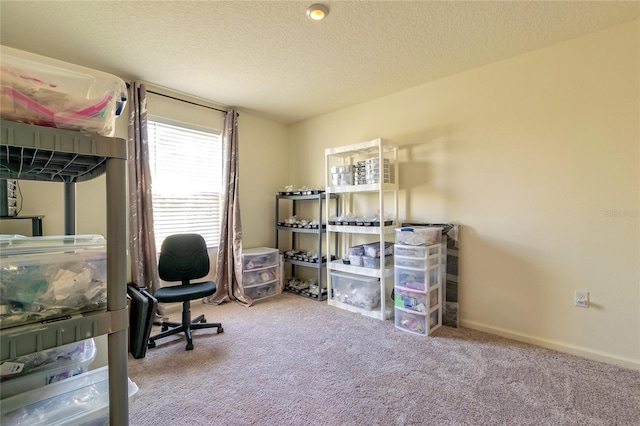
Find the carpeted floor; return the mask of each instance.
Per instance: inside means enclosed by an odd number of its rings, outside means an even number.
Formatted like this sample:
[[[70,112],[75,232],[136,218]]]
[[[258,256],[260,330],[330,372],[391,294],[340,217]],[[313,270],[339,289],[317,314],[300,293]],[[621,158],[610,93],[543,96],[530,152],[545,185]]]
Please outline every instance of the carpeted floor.
[[[222,322],[225,332],[216,336],[215,329],[194,331],[194,351],[185,351],[185,337],[173,336],[162,340],[141,359],[129,358],[129,376],[140,388],[129,406],[131,426],[199,425],[640,425],[640,371],[630,370],[536,347],[472,330],[443,327],[430,337],[417,336],[394,329],[393,321],[379,321],[287,293],[254,303],[249,309],[234,303],[194,306],[192,314],[205,313],[209,321]],[[180,320],[178,311],[172,319]]]

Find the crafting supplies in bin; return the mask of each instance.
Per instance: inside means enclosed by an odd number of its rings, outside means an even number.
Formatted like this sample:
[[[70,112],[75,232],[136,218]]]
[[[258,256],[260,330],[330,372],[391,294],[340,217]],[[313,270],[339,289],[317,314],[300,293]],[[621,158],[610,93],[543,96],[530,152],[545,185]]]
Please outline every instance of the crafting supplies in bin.
[[[245,288],[245,295],[254,300],[262,299],[271,296],[278,294],[278,285],[275,283],[271,283],[269,284]]]
[[[352,165],[342,165],[340,166],[335,166],[331,167],[332,185],[336,186],[354,185],[353,176],[354,178]]]
[[[381,257],[382,254],[385,256],[389,256],[393,254],[393,243],[389,242],[385,242],[384,253],[382,253],[381,247],[380,242],[376,242],[374,243],[364,244],[364,255],[371,257]]]
[[[390,160],[388,159],[383,159],[383,163],[381,167],[379,157],[374,157],[359,161],[355,164],[354,168],[355,184],[358,185],[382,183],[391,183]]]
[[[127,99],[127,90],[124,81],[113,75],[69,63],[3,46],[0,52],[2,70],[0,74],[1,88],[1,102],[0,115],[2,119],[44,126],[95,132],[105,136],[113,136],[115,129],[115,118],[121,114]]]
[[[0,400],[37,388],[61,381],[88,371],[89,366],[95,359],[97,351],[94,340],[90,338],[85,340],[26,355],[3,362],[0,367],[2,371],[2,382],[0,386]]]
[[[378,278],[369,277],[342,272],[332,271],[331,275],[333,294],[334,300],[352,305],[369,310],[376,308],[380,305],[381,296],[380,289],[380,283]]]
[[[373,268],[377,269],[380,268],[381,257],[362,256],[362,266],[369,268]],[[389,267],[393,265],[393,259],[392,255],[388,255],[384,257],[384,268]]]
[[[440,243],[442,238],[442,232],[443,228],[437,227],[404,227],[395,229],[396,237],[396,244],[400,245],[417,246],[425,245],[426,246]]]
[[[86,425],[109,425],[109,396],[108,367],[105,366],[44,387],[39,388],[2,400],[0,407],[0,424],[7,426],[19,425],[42,426],[65,425],[69,426]],[[128,378],[128,390],[129,401],[133,400],[139,388]]]
[[[281,293],[283,288],[282,269],[283,267],[281,258],[282,256],[276,248],[261,247],[243,249],[242,253],[243,275],[243,285],[245,295],[253,300],[257,300],[276,295]]]
[[[7,328],[106,308],[106,240],[100,235],[80,235],[74,236],[31,237],[0,239],[0,272],[2,279],[0,284],[2,309],[0,313],[0,328]]]
[[[402,330],[421,335],[428,335],[430,331],[438,327],[438,311],[435,311],[426,316],[422,314],[396,310],[395,315],[395,326]],[[428,322],[428,330],[427,327],[427,320]]]
[[[275,265],[278,263],[278,256],[279,254],[277,250],[271,249],[262,250],[260,249],[248,249],[243,252],[243,266],[245,271],[253,270]]]
[[[395,279],[395,285],[398,287],[402,287],[419,291],[426,291],[432,286],[439,284],[439,269],[435,268],[424,270],[400,267],[396,265],[394,269]]]

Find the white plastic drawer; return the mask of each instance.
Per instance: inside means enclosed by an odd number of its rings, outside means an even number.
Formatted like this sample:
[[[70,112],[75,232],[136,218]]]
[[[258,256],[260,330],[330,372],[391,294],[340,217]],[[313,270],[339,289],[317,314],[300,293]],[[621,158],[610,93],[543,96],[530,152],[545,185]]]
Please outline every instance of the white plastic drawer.
[[[441,248],[440,244],[436,244],[428,246],[411,246],[407,245],[395,244],[394,249],[394,255],[402,257],[408,257],[419,258],[423,259],[428,257],[436,259],[440,254]],[[430,266],[438,262],[437,260],[430,262]]]
[[[395,275],[395,284],[397,287],[401,287],[417,291],[424,292],[430,288],[440,283],[439,274],[439,268],[435,267],[427,270],[422,270],[410,268],[395,267],[394,271]]]
[[[396,328],[409,332],[416,334],[423,335],[427,335],[426,320],[426,316],[422,314],[408,312],[401,309],[395,309],[395,324]]]
[[[399,308],[395,308],[395,327],[401,330],[420,335],[427,335],[441,326],[441,308],[437,308],[427,315],[420,313],[409,312]]]
[[[427,303],[427,294],[408,290],[399,288],[395,288],[394,295],[394,302],[395,306],[401,308],[409,310],[414,311],[425,313],[428,311],[429,307]]]
[[[394,256],[404,257],[425,258],[427,252],[425,246],[408,246],[395,244],[394,249]]]
[[[273,266],[268,268],[264,268],[259,270],[243,272],[243,284],[245,288],[249,286],[254,286],[265,283],[270,282],[278,278],[279,266]]]
[[[396,267],[403,267],[419,269],[427,269],[427,261],[425,258],[413,257],[399,256],[395,256],[395,263],[394,263]]]
[[[428,293],[413,291],[406,289],[396,287],[394,293],[394,300],[395,306],[406,310],[420,312],[424,314],[439,306],[440,302],[440,287],[432,288]]]
[[[245,295],[253,300],[257,300],[279,294],[279,281],[274,281],[265,285],[261,285],[250,287],[245,287]]]
[[[279,261],[279,251],[276,249],[261,247],[248,249],[243,250],[243,270],[246,271],[258,269],[278,265]]]

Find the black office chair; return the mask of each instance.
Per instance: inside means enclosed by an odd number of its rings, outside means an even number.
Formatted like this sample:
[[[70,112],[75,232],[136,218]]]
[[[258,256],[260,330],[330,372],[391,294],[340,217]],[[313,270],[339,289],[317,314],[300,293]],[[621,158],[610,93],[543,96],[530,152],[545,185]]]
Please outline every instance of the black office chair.
[[[182,323],[165,321],[161,325],[162,329],[161,333],[150,337],[148,343],[148,348],[154,348],[158,339],[182,332],[186,334],[187,342],[186,350],[193,350],[191,329],[217,328],[217,333],[222,333],[223,329],[221,323],[207,323],[203,314],[191,320],[190,301],[210,296],[216,292],[216,284],[212,281],[207,281],[192,283],[191,280],[197,280],[207,275],[211,269],[205,241],[201,235],[195,234],[176,234],[168,237],[163,241],[158,262],[159,277],[165,281],[172,282],[181,281],[181,285],[162,287],[155,292],[154,296],[159,303],[170,303],[183,302]]]

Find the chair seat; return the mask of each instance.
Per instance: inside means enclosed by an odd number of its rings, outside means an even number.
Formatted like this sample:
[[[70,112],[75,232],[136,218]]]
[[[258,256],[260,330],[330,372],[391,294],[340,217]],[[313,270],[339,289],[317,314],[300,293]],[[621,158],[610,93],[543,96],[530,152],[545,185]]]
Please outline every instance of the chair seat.
[[[204,282],[182,285],[162,287],[155,292],[154,295],[158,302],[165,303],[183,302],[209,296],[216,292],[216,284],[212,281],[206,281]]]

